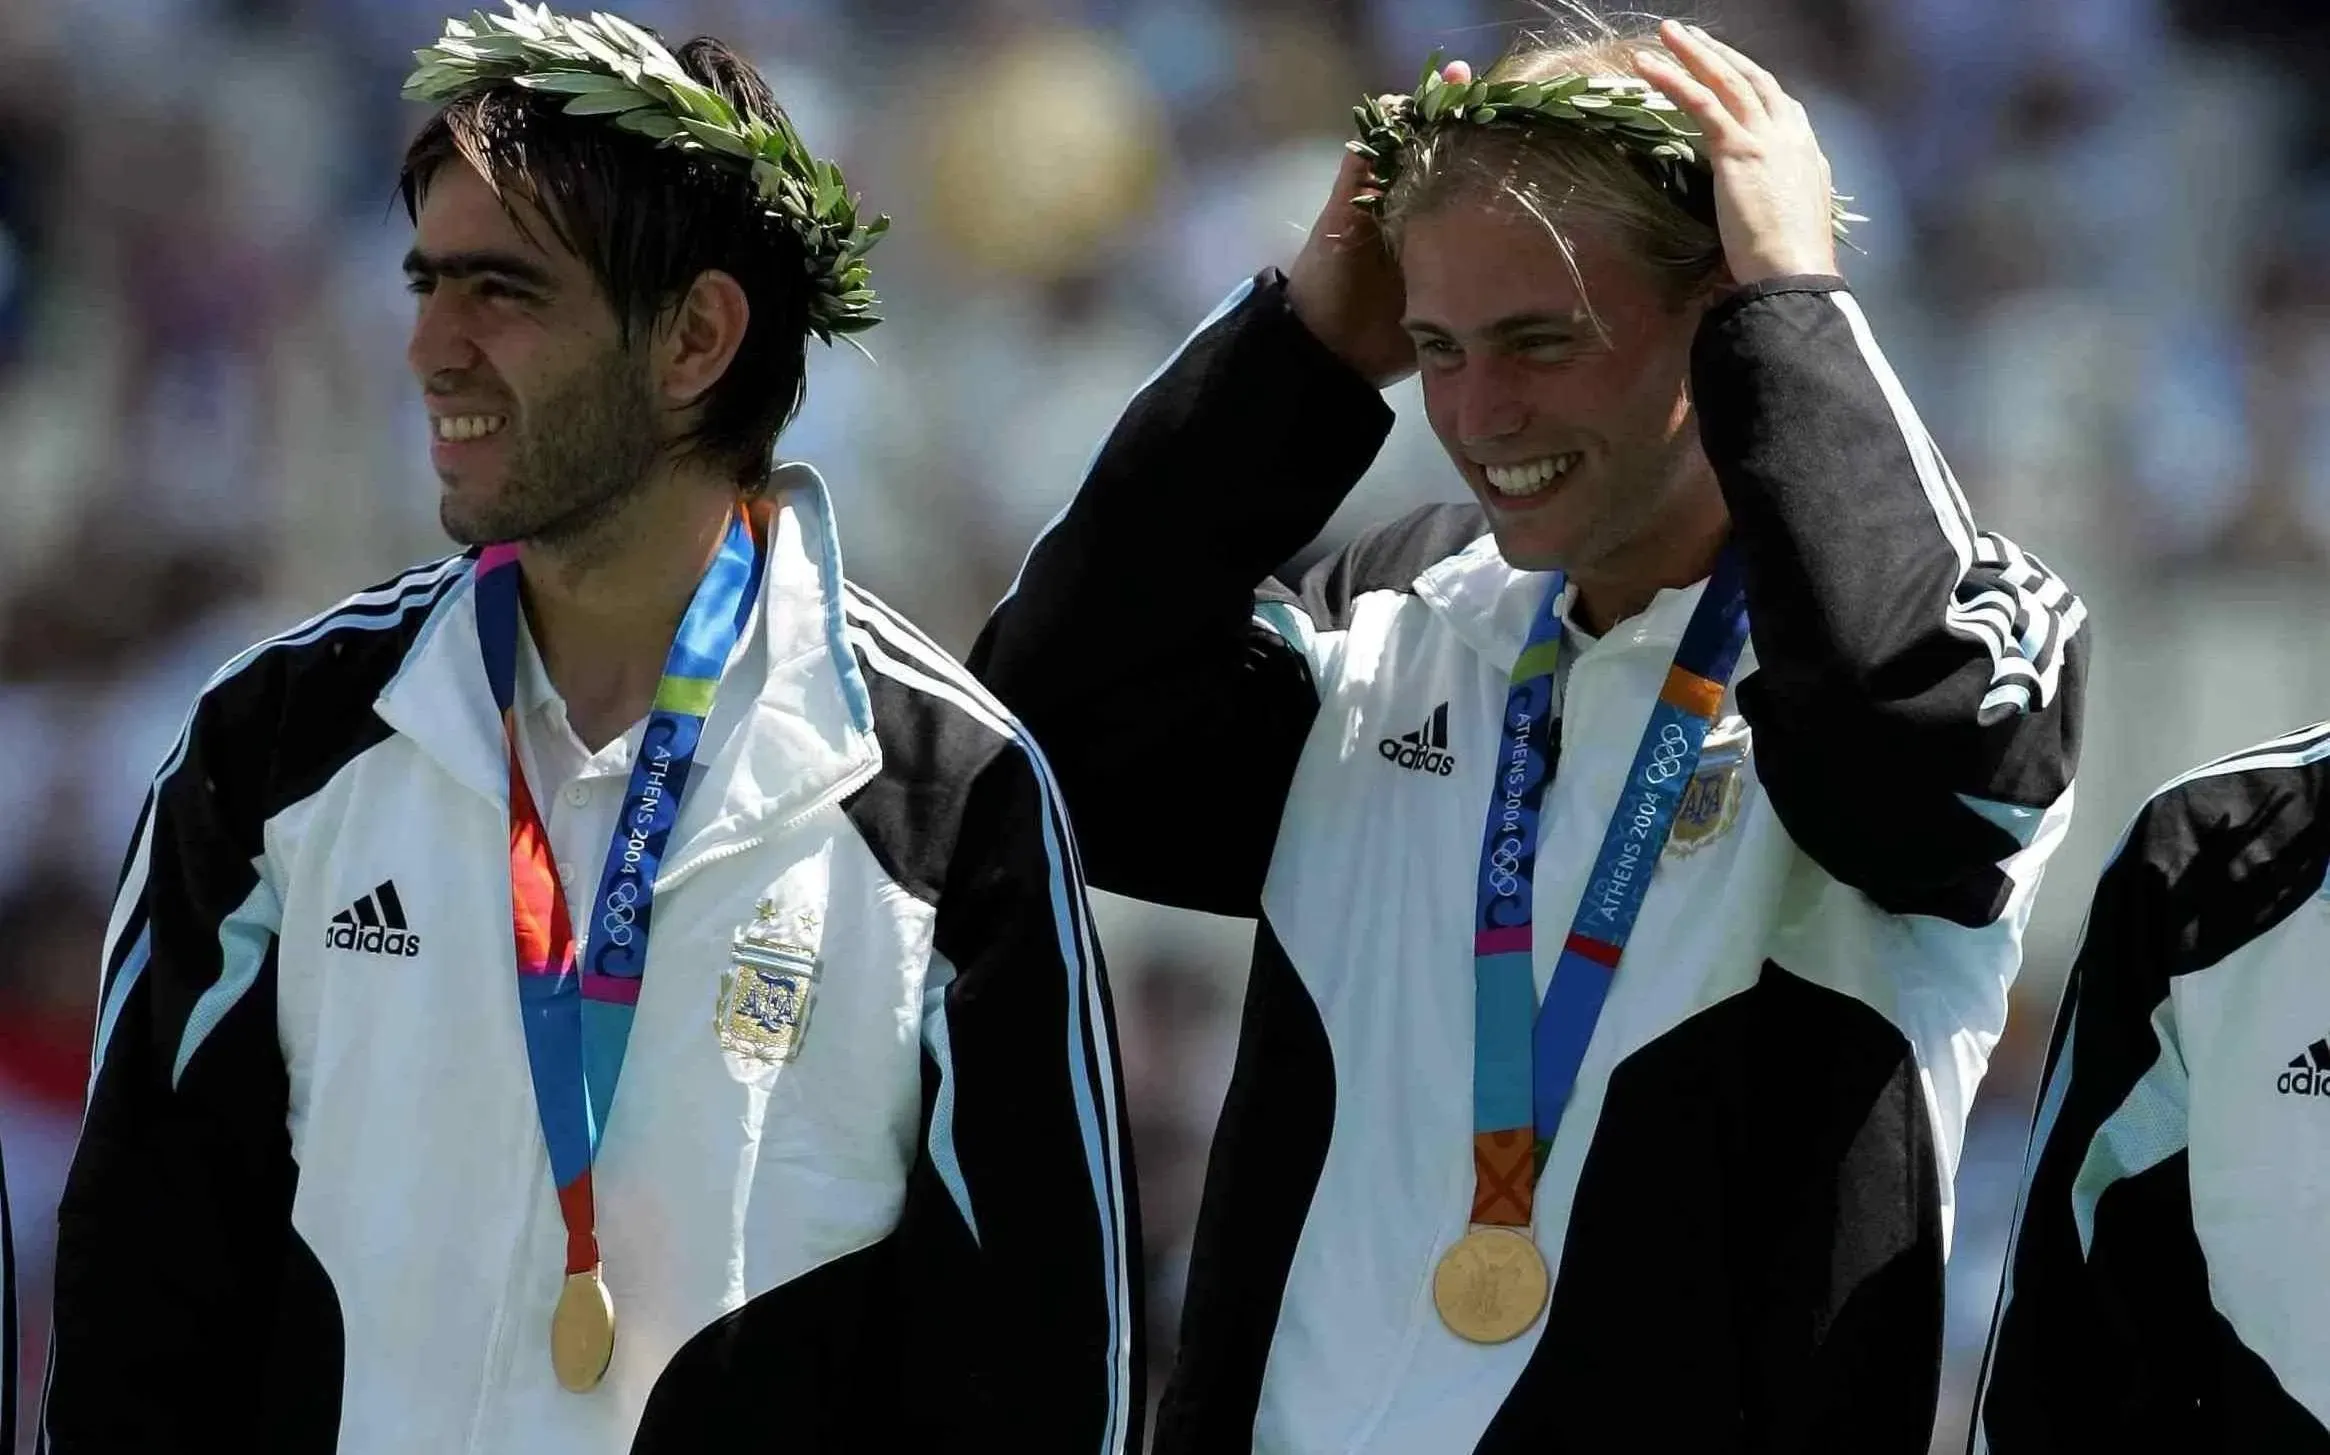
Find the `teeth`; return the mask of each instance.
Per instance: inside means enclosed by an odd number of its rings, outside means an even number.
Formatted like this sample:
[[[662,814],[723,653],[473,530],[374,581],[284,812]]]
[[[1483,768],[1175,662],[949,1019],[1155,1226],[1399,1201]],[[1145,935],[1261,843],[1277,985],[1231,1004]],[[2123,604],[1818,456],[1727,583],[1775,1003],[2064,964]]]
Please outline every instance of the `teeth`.
[[[1499,494],[1512,497],[1527,497],[1540,493],[1571,470],[1582,457],[1578,452],[1569,452],[1514,466],[1489,465],[1483,469],[1489,483]]]
[[[442,441],[455,442],[475,440],[497,432],[507,424],[507,417],[499,415],[440,416],[433,421],[435,436]]]

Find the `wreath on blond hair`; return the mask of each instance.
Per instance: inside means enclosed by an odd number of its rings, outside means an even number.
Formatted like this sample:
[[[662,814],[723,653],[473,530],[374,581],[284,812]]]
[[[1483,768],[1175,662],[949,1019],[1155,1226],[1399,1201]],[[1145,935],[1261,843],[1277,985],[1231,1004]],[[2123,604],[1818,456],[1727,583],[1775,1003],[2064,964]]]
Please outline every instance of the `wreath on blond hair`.
[[[1712,222],[1712,184],[1708,165],[1698,147],[1702,135],[1690,115],[1669,98],[1638,77],[1571,72],[1540,81],[1474,79],[1464,83],[1449,82],[1442,74],[1443,54],[1435,50],[1409,95],[1367,99],[1353,109],[1359,135],[1345,146],[1369,161],[1369,186],[1352,200],[1364,210],[1380,213],[1406,159],[1430,136],[1452,126],[1560,127],[1607,139],[1627,155],[1686,210]],[[1846,241],[1850,223],[1867,219],[1846,209],[1849,198],[1831,194],[1832,229],[1839,240]]]

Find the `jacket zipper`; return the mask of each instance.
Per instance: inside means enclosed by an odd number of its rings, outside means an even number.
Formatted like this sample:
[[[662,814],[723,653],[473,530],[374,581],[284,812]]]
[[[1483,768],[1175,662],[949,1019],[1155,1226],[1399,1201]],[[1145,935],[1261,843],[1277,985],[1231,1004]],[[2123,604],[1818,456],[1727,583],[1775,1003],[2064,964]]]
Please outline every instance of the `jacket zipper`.
[[[850,773],[780,822],[748,837],[708,849],[657,877],[655,888],[659,895],[705,866],[757,849],[773,838],[789,833],[817,814],[878,776],[883,764],[878,755]]]

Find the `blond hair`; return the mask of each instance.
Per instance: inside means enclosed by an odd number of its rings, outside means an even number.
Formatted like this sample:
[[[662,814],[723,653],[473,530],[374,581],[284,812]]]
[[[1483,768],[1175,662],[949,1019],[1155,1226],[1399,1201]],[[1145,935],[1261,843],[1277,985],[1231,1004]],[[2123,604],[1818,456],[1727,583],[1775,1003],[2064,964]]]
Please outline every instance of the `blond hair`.
[[[1700,290],[1722,267],[1724,250],[1710,209],[1689,207],[1619,143],[1584,130],[1541,122],[1476,124],[1461,122],[1430,127],[1407,151],[1383,206],[1384,229],[1396,252],[1408,221],[1454,201],[1510,203],[1543,225],[1559,247],[1583,295],[1570,228],[1580,222],[1601,226],[1626,251],[1666,281],[1678,301]],[[1636,75],[1636,51],[1657,46],[1657,16],[1628,16],[1623,26],[1575,5],[1562,34],[1525,33],[1483,78],[1492,81],[1542,81],[1569,74]]]

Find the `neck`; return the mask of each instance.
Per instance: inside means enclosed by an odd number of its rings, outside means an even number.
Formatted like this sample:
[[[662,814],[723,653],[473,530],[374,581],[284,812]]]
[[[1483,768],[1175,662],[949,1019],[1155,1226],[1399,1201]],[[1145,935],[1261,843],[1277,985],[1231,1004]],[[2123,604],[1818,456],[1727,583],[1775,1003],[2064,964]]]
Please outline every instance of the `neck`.
[[[1689,586],[1709,576],[1729,534],[1729,518],[1717,496],[1713,512],[1696,512],[1688,521],[1663,523],[1593,566],[1569,573],[1578,590],[1570,614],[1582,629],[1597,637],[1647,608],[1661,590]]]
[[[674,638],[696,588],[725,537],[736,497],[733,484],[688,473],[663,472],[606,518],[571,539],[525,542],[518,552],[527,620],[548,677],[564,701],[574,731],[593,752],[624,732],[650,708]]]

